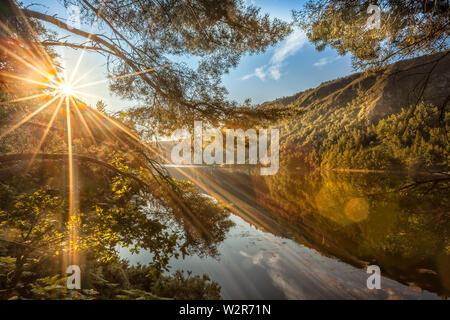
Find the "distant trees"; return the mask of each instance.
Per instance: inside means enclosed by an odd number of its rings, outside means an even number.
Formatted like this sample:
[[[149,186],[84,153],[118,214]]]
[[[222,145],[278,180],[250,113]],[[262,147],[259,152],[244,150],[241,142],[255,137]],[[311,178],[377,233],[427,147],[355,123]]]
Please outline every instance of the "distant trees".
[[[395,158],[401,160],[402,164],[410,168],[439,168],[448,169],[450,165],[449,161],[450,157],[450,148],[448,142],[449,138],[450,120],[450,113],[445,113],[444,123],[445,127],[441,127],[440,122],[440,113],[437,107],[420,104],[403,110],[400,112],[380,121],[375,129],[377,137],[383,144],[386,150]]]
[[[440,109],[434,106],[422,103],[405,108],[397,114],[392,114],[374,124],[365,119],[357,116],[364,103],[364,98],[357,98],[352,102],[327,114],[320,105],[305,112],[298,122],[286,130],[291,133],[282,138],[281,158],[286,165],[354,169],[382,169],[449,170],[450,148],[448,143],[450,126],[450,114],[446,111],[442,121]]]

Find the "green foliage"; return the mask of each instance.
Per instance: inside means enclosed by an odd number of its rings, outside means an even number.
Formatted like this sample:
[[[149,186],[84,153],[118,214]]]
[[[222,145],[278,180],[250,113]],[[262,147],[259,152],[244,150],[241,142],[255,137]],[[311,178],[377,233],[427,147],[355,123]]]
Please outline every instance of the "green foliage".
[[[186,298],[204,299],[220,297],[220,288],[207,278],[193,277],[184,278],[180,273],[165,275],[170,257],[177,257],[180,253],[196,252],[215,255],[215,245],[224,238],[224,234],[231,225],[223,209],[211,200],[201,197],[190,182],[181,182],[174,184],[184,196],[180,199],[185,205],[198,212],[198,224],[191,224],[184,229],[182,212],[172,210],[160,202],[158,207],[153,208],[148,202],[158,203],[150,194],[141,189],[127,177],[114,176],[105,184],[99,176],[89,176],[90,182],[96,178],[93,191],[90,185],[85,185],[81,194],[90,194],[90,198],[81,196],[77,213],[72,216],[67,216],[66,196],[51,188],[52,180],[38,175],[40,169],[35,167],[36,171],[32,171],[22,176],[18,174],[2,181],[0,203],[0,297],[5,298],[62,299],[135,299]],[[58,275],[63,265],[61,258],[76,254],[83,258],[82,270],[89,270],[82,287],[89,291],[72,291],[65,288],[64,278]],[[129,247],[136,253],[143,249],[151,253],[152,259],[147,266],[132,267],[121,261],[117,251],[121,247]],[[28,185],[29,192],[17,192],[29,175],[41,177]],[[121,160],[116,160],[112,163],[122,170],[145,176],[127,165]],[[71,230],[77,230],[79,237],[75,242],[71,242]],[[206,235],[194,229],[198,227],[209,230],[214,233]],[[78,180],[84,185],[85,177],[82,173]],[[47,189],[37,189],[46,180]],[[172,229],[164,225],[164,221],[171,221]],[[179,216],[179,220],[175,219],[175,211]],[[195,202],[198,207],[193,206],[191,202]]]
[[[162,275],[150,266],[130,266],[126,261],[120,261],[113,263],[96,263],[91,261],[89,266],[90,272],[84,284],[90,288],[75,290],[69,290],[66,285],[67,277],[58,275],[51,275],[51,262],[47,261],[39,265],[28,263],[26,269],[27,281],[21,282],[18,286],[4,290],[5,286],[0,286],[0,298],[13,300],[20,299],[35,299],[46,300],[50,299],[67,300],[84,300],[103,299],[136,300],[198,299],[220,299],[220,287],[206,276],[191,276],[189,272],[186,277],[180,270],[172,275]],[[14,257],[0,257],[0,280],[3,280],[4,274],[14,272]]]
[[[284,120],[285,135],[281,138],[282,144],[282,159],[286,164],[316,167],[352,169],[445,169],[449,167],[449,153],[448,134],[450,127],[450,112],[422,103],[405,108],[399,113],[388,116],[376,123],[367,119],[366,112],[366,102],[369,92],[358,94],[357,98],[346,105],[341,107],[334,105],[330,106],[321,102],[302,110],[302,114],[296,118]],[[296,109],[295,102],[291,107]]]
[[[173,277],[164,277],[154,285],[159,293],[164,296],[171,297],[178,300],[183,299],[189,300],[206,299],[216,300],[220,299],[220,287],[217,283],[211,282],[211,280],[208,276],[204,275],[202,277],[198,276],[192,276],[188,273],[187,278],[181,271],[177,271]],[[209,285],[205,285],[206,282]]]
[[[68,201],[69,190],[66,184],[67,166],[56,162],[50,164],[38,161],[27,170],[22,170],[27,161],[19,161],[7,165],[8,169],[0,172],[1,181],[0,186],[0,289],[1,298],[68,299],[90,299],[94,297],[86,292],[70,292],[60,287],[63,278],[55,277],[64,269],[63,259],[74,254],[82,257],[84,267],[94,280],[85,279],[83,287],[100,292],[95,298],[111,299],[122,298],[159,298],[160,293],[170,295],[172,291],[164,291],[164,284],[170,285],[174,293],[180,291],[176,284],[188,286],[182,290],[193,289],[191,296],[201,300],[210,296],[220,297],[220,288],[204,279],[190,278],[183,285],[181,276],[164,275],[170,258],[194,252],[210,255],[216,254],[216,245],[222,241],[231,225],[226,210],[211,200],[200,195],[192,183],[171,181],[162,171],[150,171],[145,164],[146,158],[137,160],[132,150],[114,149],[106,142],[95,146],[82,137],[74,140],[74,150],[92,152],[123,174],[90,164],[83,165],[75,164],[77,175],[75,188],[76,200],[73,215],[69,215]],[[142,271],[144,277],[150,275],[153,283],[162,281],[160,285],[143,287],[136,283],[131,285],[117,280],[117,272],[107,268],[119,265],[118,249],[126,247],[135,253],[145,250],[152,254],[149,263]],[[25,146],[11,144],[11,140],[5,139],[0,142],[14,152]],[[62,144],[61,137],[56,136],[48,147],[55,148]],[[27,137],[32,131],[25,130],[14,133],[19,137]],[[119,274],[126,274],[131,267],[121,265]],[[71,233],[75,229],[79,238],[72,240]],[[195,223],[191,223],[194,211],[196,215]],[[202,286],[205,291],[199,291]]]
[[[441,120],[442,113],[437,107],[421,104],[416,106],[404,109],[399,113],[382,120],[375,128],[376,135],[387,152],[389,152],[395,158],[400,160],[403,165],[414,168],[421,167],[433,167],[448,168],[450,159],[450,148],[448,143],[450,124],[450,112],[445,112]]]
[[[34,299],[47,300],[51,299],[66,300],[92,300],[99,293],[94,290],[71,290],[67,289],[66,278],[61,278],[57,275],[50,277],[50,276],[38,279],[33,283],[31,285],[31,293]]]

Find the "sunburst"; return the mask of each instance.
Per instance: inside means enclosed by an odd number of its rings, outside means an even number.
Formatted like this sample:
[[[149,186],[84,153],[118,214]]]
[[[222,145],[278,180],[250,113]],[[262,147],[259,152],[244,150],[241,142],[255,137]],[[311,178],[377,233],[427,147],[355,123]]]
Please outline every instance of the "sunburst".
[[[75,94],[74,90],[70,84],[63,82],[61,83],[59,83],[57,87],[57,90],[59,90],[61,94],[65,95],[66,96],[70,96],[68,97],[75,95]]]
[[[11,133],[38,115],[43,113],[47,108],[54,107],[52,115],[47,124],[39,142],[28,165],[28,169],[40,151],[54,123],[58,113],[64,104],[66,117],[65,121],[67,144],[69,195],[69,219],[77,218],[77,204],[73,162],[73,127],[72,114],[77,116],[91,139],[95,142],[94,137],[85,118],[86,115],[94,125],[126,145],[122,138],[105,125],[105,122],[111,124],[113,128],[122,133],[136,144],[143,145],[137,136],[118,122],[93,108],[88,107],[82,100],[81,96],[91,96],[93,95],[82,90],[98,84],[118,79],[135,76],[167,67],[167,65],[148,68],[144,70],[88,83],[79,84],[87,75],[90,71],[82,75],[77,74],[82,61],[86,48],[83,49],[70,76],[67,76],[65,70],[59,73],[55,72],[57,68],[45,50],[34,44],[27,50],[28,43],[24,42],[14,46],[19,41],[16,39],[6,46],[0,43],[0,48],[10,57],[28,69],[27,76],[1,71],[0,76],[18,81],[41,89],[40,93],[13,99],[0,103],[0,105],[12,104],[22,102],[30,102],[36,99],[44,98],[46,100],[43,104],[39,105],[21,119],[7,128],[0,136],[2,138]],[[74,263],[78,262],[75,249],[78,237],[77,229],[71,229],[69,237],[69,247],[66,252],[71,252],[70,260]],[[8,28],[0,22],[0,28],[10,33]],[[36,48],[44,59],[37,59],[36,54]],[[34,33],[29,24],[27,24],[32,34]],[[43,60],[49,63],[39,63]],[[149,145],[144,147],[150,149]]]

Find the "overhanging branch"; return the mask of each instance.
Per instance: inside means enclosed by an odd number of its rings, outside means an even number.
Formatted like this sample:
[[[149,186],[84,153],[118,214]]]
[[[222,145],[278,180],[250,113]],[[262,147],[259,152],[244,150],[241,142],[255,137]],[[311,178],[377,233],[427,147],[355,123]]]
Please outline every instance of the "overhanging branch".
[[[173,101],[187,108],[198,112],[207,117],[210,116],[209,111],[204,109],[203,107],[221,113],[228,113],[221,106],[214,102],[201,100],[202,101],[190,101],[184,97],[180,96],[175,97],[168,93],[155,83],[153,79],[146,74],[133,60],[129,58],[127,53],[120,47],[106,40],[102,37],[98,35],[89,33],[85,31],[72,27],[53,16],[27,9],[21,9],[24,15],[29,18],[34,18],[54,25],[75,35],[85,38],[99,46],[98,49],[91,48],[91,49],[105,52],[120,59],[128,66],[148,85],[159,95],[170,101]],[[229,110],[228,114],[233,114],[236,110]],[[73,45],[73,47],[78,48],[78,45]]]
[[[39,44],[45,47],[46,46],[62,46],[71,48],[76,49],[91,50],[96,51],[100,51],[113,55],[115,54],[113,52],[101,47],[97,46],[89,46],[81,44],[71,43],[67,42],[49,41],[45,41],[40,43]]]
[[[30,161],[31,159],[38,160],[61,161],[68,161],[69,154],[41,154],[26,153],[22,154],[16,154],[0,155],[0,163],[3,165],[8,163],[26,161]],[[98,165],[103,167],[113,172],[126,177],[133,179],[141,185],[146,187],[151,188],[151,186],[139,178],[132,174],[121,170],[107,163],[97,159],[86,156],[80,155],[72,155],[73,159],[77,161],[90,163]]]
[[[76,35],[83,37],[92,41],[107,48],[112,54],[121,59],[135,72],[141,72],[142,70],[135,65],[126,55],[125,53],[118,49],[118,47],[112,44],[98,36],[76,28],[74,28],[61,21],[54,16],[49,15],[35,11],[27,9],[22,9],[22,11],[26,17],[38,19],[52,24],[58,27]],[[149,85],[156,90],[157,89],[155,85],[143,72],[138,75]]]

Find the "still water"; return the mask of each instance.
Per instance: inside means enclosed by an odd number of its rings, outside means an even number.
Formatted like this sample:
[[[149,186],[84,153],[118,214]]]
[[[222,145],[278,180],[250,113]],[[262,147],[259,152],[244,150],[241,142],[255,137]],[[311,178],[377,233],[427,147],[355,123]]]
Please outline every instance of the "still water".
[[[226,206],[231,213],[229,219],[235,224],[227,232],[224,240],[217,243],[217,253],[216,257],[193,255],[171,260],[171,270],[186,270],[198,275],[206,274],[221,286],[221,294],[224,299],[393,299],[440,299],[450,296],[450,282],[449,199],[446,188],[422,186],[401,192],[396,190],[408,183],[408,177],[400,174],[319,172],[307,173],[282,167],[275,176],[260,176],[258,170],[243,167],[233,169],[206,167],[192,168],[169,168],[171,175],[180,180],[189,180],[207,195],[213,197]],[[378,265],[382,270],[381,290],[367,290],[366,281],[370,275],[366,273],[367,265]],[[144,253],[133,255],[123,248],[120,255],[134,263],[146,264],[151,260],[151,255]]]

